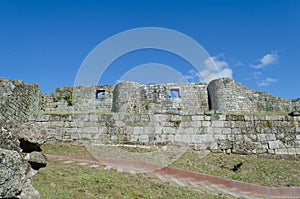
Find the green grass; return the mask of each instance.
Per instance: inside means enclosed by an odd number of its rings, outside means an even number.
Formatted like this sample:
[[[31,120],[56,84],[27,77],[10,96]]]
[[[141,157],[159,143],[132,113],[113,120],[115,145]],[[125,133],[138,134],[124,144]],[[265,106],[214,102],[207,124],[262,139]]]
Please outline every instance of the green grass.
[[[177,160],[170,166],[192,171],[208,174],[241,181],[269,186],[279,187],[280,186],[300,186],[300,161],[293,160],[258,158],[233,154],[214,153],[210,153],[205,156],[202,153],[189,149]],[[75,143],[48,143],[42,146],[43,152],[47,154],[67,155],[74,156],[79,156],[92,157],[92,155],[87,151],[83,145],[79,145]],[[143,152],[149,152],[145,149],[129,147],[125,149]],[[237,168],[240,163],[241,167]],[[235,171],[235,166],[237,170]]]
[[[142,176],[132,176],[127,173],[120,174],[115,171],[104,171],[103,168],[91,169],[87,167],[68,164],[68,165],[57,162],[50,161],[47,165],[47,167],[40,170],[34,177],[32,181],[33,185],[40,193],[42,199],[59,198],[69,198],[76,199],[87,198],[91,199],[96,198],[218,198],[215,196],[206,194],[204,195],[194,190],[181,188],[174,185],[169,185],[143,178]]]
[[[63,142],[65,143],[59,142],[52,142],[42,145],[42,148],[41,146],[43,153],[48,154],[56,155],[71,156],[72,156],[93,157],[91,153],[87,151],[83,144],[78,143],[74,142]]]
[[[179,158],[171,166],[197,172],[218,176],[230,179],[269,186],[279,187],[280,186],[300,186],[300,161],[294,160],[275,159],[259,158],[247,156],[243,156],[234,154],[210,153],[204,157],[198,152],[190,149]]]

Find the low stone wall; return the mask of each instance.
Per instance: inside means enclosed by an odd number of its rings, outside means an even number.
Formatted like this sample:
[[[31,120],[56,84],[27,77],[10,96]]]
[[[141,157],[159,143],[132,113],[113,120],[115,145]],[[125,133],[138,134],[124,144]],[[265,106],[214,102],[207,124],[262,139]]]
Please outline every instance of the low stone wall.
[[[244,154],[254,154],[260,156],[288,156],[291,158],[300,158],[300,117],[292,117],[284,115],[277,116],[245,115],[220,115],[216,114],[206,115],[182,115],[160,114],[133,114],[117,113],[97,114],[91,113],[89,114],[59,114],[41,115],[35,119],[35,124],[40,128],[45,128],[50,138],[60,141],[83,140],[88,140],[92,143],[104,143],[155,144],[166,144],[170,143],[179,144],[189,144],[194,146],[198,149],[208,149],[214,152],[220,152]]]

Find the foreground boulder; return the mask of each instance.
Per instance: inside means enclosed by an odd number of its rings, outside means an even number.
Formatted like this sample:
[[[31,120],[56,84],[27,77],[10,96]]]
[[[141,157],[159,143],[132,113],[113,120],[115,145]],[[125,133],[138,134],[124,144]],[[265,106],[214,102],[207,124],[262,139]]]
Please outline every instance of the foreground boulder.
[[[29,123],[20,125],[17,125],[13,123],[8,123],[0,122],[0,198],[9,198],[34,199],[39,198],[39,192],[34,189],[31,184],[31,179],[38,169],[46,166],[47,162],[46,158],[41,152],[40,146],[46,141],[46,137],[44,132],[35,129],[33,125]]]

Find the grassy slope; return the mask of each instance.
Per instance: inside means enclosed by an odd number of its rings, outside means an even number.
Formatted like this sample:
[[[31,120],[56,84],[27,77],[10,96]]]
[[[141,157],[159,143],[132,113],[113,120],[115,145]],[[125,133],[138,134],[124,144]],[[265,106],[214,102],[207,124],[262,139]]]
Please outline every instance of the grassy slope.
[[[190,149],[177,160],[171,166],[187,170],[199,172],[236,180],[270,186],[300,186],[300,161],[292,160],[266,159],[264,158],[257,158],[246,156],[210,153],[208,155],[204,156],[200,153]],[[43,151],[47,154],[70,155],[91,157],[91,154],[81,145],[69,143],[59,143],[55,144],[47,144],[43,146]],[[234,166],[239,164],[243,163],[238,170],[233,172]]]
[[[281,186],[300,186],[300,161],[292,160],[275,159],[257,158],[248,156],[234,155],[235,154],[210,153],[204,157],[197,152],[190,149],[171,165],[170,166],[181,168],[192,171],[209,174],[226,178],[247,182],[259,184],[267,186],[272,186],[276,187]],[[241,165],[237,170],[237,167],[239,164]],[[236,169],[236,171],[232,171]]]
[[[91,199],[96,198],[216,198],[216,196],[204,195],[196,191],[186,189],[168,185],[136,176],[132,176],[127,173],[120,174],[115,171],[104,171],[103,168],[91,169],[87,167],[60,163],[50,161],[46,168],[40,170],[38,174],[34,176],[32,183],[35,188],[39,191],[42,199],[53,198],[73,198],[71,199],[87,198]]]

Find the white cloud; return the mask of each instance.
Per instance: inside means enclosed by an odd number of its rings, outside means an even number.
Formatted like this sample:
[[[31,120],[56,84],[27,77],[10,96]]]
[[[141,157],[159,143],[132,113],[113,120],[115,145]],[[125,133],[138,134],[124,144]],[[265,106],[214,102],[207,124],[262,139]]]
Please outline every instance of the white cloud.
[[[232,78],[232,76],[233,72],[231,68],[229,68],[229,64],[226,61],[220,60],[216,57],[210,57],[206,59],[204,63],[204,69],[201,71],[190,70],[188,73],[190,74],[188,75],[186,75],[185,78],[191,81],[200,81],[207,82],[207,83],[215,79],[221,78],[224,77]]]
[[[202,71],[200,71],[200,76],[205,82],[209,82],[215,79],[225,77],[232,78],[233,71],[229,68],[229,64],[225,61],[218,60],[218,58],[216,57],[210,57],[205,61],[204,66],[205,64],[205,69]]]
[[[260,79],[260,78],[262,74],[262,73],[258,71],[254,71],[253,73],[247,74],[247,76],[243,79],[246,80],[256,80]]]
[[[268,79],[262,80],[259,82],[257,82],[257,85],[261,87],[269,86],[269,85],[278,81],[277,79],[270,78],[266,78]]]
[[[277,53],[276,52],[273,52],[269,53],[265,55],[260,59],[258,64],[254,65],[249,65],[252,67],[256,69],[264,68],[265,67],[269,65],[277,63],[279,57]]]

